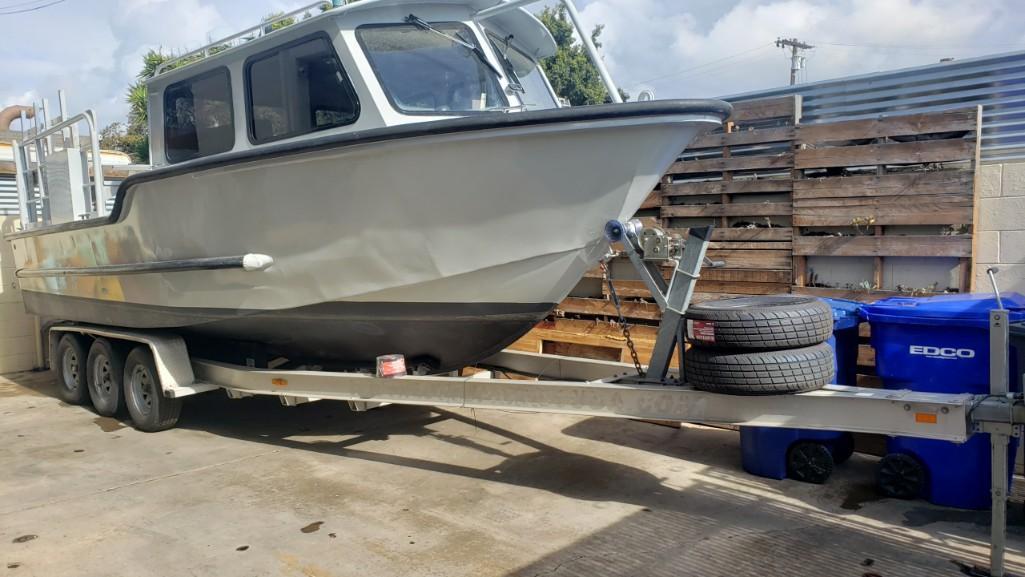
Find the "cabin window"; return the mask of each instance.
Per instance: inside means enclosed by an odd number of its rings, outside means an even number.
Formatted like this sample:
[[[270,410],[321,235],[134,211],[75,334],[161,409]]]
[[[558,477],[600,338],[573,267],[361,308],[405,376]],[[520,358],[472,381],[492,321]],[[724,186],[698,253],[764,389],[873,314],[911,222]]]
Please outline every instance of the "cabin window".
[[[377,77],[393,106],[401,112],[408,114],[446,115],[452,112],[464,113],[504,109],[508,107],[508,101],[499,82],[499,73],[488,63],[484,61],[476,38],[468,26],[458,22],[448,23],[430,23],[431,30],[411,24],[379,25],[368,25],[357,28],[357,37]],[[476,52],[465,45],[477,46]]]
[[[328,38],[319,36],[288,44],[252,58],[246,63],[247,94],[250,136],[253,143],[263,143],[354,123],[359,115],[358,101],[353,88]]]
[[[510,78],[510,86],[519,93],[524,106],[528,110],[536,110],[558,108],[558,104],[547,80],[538,62],[509,43],[507,39],[502,39],[489,34],[492,46],[502,62],[503,68]]]
[[[231,88],[228,69],[222,68],[172,84],[165,89],[163,99],[165,156],[169,162],[174,163],[228,151],[234,147],[234,130]]]

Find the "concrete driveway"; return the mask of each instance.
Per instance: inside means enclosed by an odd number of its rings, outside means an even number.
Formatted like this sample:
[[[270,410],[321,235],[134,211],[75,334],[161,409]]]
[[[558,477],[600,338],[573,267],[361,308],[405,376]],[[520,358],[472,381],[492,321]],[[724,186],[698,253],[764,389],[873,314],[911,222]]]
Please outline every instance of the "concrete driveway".
[[[228,400],[218,392],[189,399],[179,429],[149,435],[52,398],[49,374],[24,373],[0,378],[0,573],[13,576],[307,576],[649,576],[835,576],[874,577],[962,575],[955,562],[984,563],[987,555],[988,514],[937,508],[922,502],[879,500],[871,489],[873,459],[857,455],[823,487],[759,479],[740,470],[737,433],[700,427],[672,428],[629,421],[493,411],[454,411],[395,406],[355,415],[342,403],[318,403],[287,409],[272,399]],[[1025,574],[1025,542],[1020,503],[1011,505],[1010,569]]]

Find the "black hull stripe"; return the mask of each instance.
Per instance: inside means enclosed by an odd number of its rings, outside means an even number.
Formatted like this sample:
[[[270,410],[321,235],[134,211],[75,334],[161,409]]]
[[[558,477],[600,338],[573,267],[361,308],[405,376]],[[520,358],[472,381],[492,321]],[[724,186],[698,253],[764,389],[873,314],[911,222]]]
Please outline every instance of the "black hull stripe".
[[[724,101],[708,99],[693,100],[671,100],[589,106],[514,113],[499,112],[438,121],[424,122],[330,135],[316,138],[262,146],[250,150],[220,154],[132,175],[121,182],[109,217],[70,222],[6,235],[7,239],[14,239],[89,228],[116,222],[120,219],[130,189],[136,185],[209,169],[299,154],[402,139],[496,129],[659,116],[700,115],[716,117],[724,121],[732,112],[732,106]]]
[[[234,257],[215,257],[139,263],[112,265],[105,265],[93,267],[18,269],[15,274],[18,278],[58,277],[69,276],[111,276],[204,270],[243,269],[245,256]]]

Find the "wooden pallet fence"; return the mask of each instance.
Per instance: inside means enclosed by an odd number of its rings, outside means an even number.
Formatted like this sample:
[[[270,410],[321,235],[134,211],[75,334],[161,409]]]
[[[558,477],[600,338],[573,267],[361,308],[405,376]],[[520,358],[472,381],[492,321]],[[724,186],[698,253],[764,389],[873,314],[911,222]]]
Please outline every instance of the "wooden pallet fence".
[[[793,141],[801,109],[800,97],[783,97],[735,104],[733,115],[723,131],[699,137],[669,170],[662,181],[662,225],[671,231],[686,234],[686,227],[712,224],[717,227],[707,256],[727,263],[724,269],[706,269],[696,290],[695,301],[732,295],[788,293],[792,276],[792,199]]]
[[[973,243],[970,226],[973,219],[981,108],[974,107],[961,110],[798,126],[796,130],[797,149],[794,156],[793,207],[795,274],[795,286],[866,291],[895,290],[904,293],[967,292],[970,288]],[[824,279],[808,264],[813,257],[820,266],[831,268],[836,259],[856,258],[873,259],[860,282]],[[852,260],[838,266],[857,268]]]
[[[970,227],[973,217],[979,119],[978,109],[809,125],[800,124],[801,101],[791,97],[736,104],[734,114],[724,130],[697,138],[672,166],[638,215],[675,233],[685,234],[690,226],[716,225],[708,257],[726,262],[725,268],[704,269],[692,302],[725,297],[793,292],[868,302],[896,294],[920,294],[967,289],[973,248]],[[531,350],[576,351],[589,357],[627,359],[624,347],[615,345],[622,336],[616,311],[601,270],[595,268],[558,308],[550,325],[544,324],[518,344]],[[661,316],[651,296],[624,257],[611,263],[623,313],[637,335],[653,328]],[[953,263],[950,286],[901,286],[885,273],[910,260]],[[863,282],[844,282],[807,266],[823,259],[835,261],[840,270],[857,261],[867,266]],[[865,341],[862,352],[865,382],[872,382],[872,351]]]

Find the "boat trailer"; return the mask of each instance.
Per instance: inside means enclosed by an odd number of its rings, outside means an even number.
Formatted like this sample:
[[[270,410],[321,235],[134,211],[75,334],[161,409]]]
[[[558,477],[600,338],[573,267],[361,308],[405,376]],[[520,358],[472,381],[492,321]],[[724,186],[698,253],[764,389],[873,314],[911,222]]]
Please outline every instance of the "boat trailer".
[[[791,395],[735,396],[699,391],[669,367],[674,354],[683,366],[685,315],[705,258],[713,227],[691,228],[685,240],[633,221],[623,224],[614,221],[605,226],[608,240],[620,243],[663,313],[651,359],[642,375],[631,364],[542,354],[503,351],[478,364],[483,368],[532,376],[538,380],[498,379],[487,371],[471,376],[410,375],[386,378],[363,372],[333,372],[249,367],[191,357],[182,338],[176,334],[90,325],[57,324],[49,328],[51,344],[65,332],[132,342],[151,349],[162,394],[171,400],[223,388],[231,399],[259,395],[277,396],[288,406],[319,400],[347,401],[353,410],[361,411],[387,404],[509,410],[651,420],[858,432],[962,442],[977,433],[990,434],[992,479],[991,554],[989,576],[1004,577],[1009,439],[1021,436],[1025,418],[1025,397],[1009,391],[1009,327],[1007,311],[999,309],[990,312],[990,391],[988,395],[923,393],[831,385],[816,391]],[[675,265],[669,281],[665,280],[660,265],[666,261]]]

